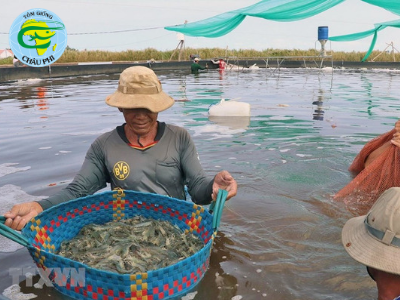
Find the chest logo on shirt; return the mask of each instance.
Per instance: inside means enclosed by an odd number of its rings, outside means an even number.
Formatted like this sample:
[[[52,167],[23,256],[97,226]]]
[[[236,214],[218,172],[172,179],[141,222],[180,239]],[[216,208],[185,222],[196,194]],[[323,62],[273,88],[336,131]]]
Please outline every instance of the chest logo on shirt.
[[[130,172],[130,168],[128,164],[127,163],[123,161],[119,161],[114,165],[113,170],[114,176],[119,180],[125,180],[128,176]]]

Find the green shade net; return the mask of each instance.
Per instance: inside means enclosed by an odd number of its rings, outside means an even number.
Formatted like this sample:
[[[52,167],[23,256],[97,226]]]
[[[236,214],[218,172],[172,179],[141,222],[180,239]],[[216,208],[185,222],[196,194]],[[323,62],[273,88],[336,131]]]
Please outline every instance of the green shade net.
[[[373,50],[374,49],[377,38],[377,33],[387,27],[393,27],[400,28],[400,20],[394,20],[396,21],[392,21],[381,23],[375,24],[375,29],[373,29],[366,31],[346,35],[330,37],[329,40],[334,41],[352,41],[364,38],[373,35],[373,38],[369,48],[362,61],[364,61],[369,57]]]
[[[313,16],[329,9],[345,1],[346,0],[263,0],[251,6],[228,12],[206,19],[195,22],[173,26],[164,27],[167,30],[176,31],[191,36],[214,38],[225,35],[234,29],[248,16],[257,17],[275,21],[285,22],[296,21]],[[378,32],[389,26],[400,28],[400,20],[396,20],[377,24],[375,24],[375,28],[367,31],[340,36],[330,37],[329,40],[338,42],[343,41],[351,41],[361,39],[373,35],[373,38],[369,49],[362,61],[366,60],[372,52],[376,42]],[[359,0],[366,3],[380,7],[400,16],[400,0]]]
[[[164,27],[168,30],[180,32],[189,36],[197,36],[213,38],[225,35],[234,29],[248,16],[257,17],[277,21],[286,22],[300,20],[313,16],[326,10],[346,0],[264,0],[253,5],[240,9],[225,13],[203,20],[186,24]]]
[[[371,4],[385,9],[395,14],[400,15],[400,1],[396,0],[362,0],[363,2]]]
[[[391,27],[400,28],[400,20],[391,21],[375,24],[375,28],[370,30],[346,35],[330,37],[329,40],[334,41],[352,41],[364,38],[373,35],[373,39],[372,40],[369,48],[362,61],[365,61],[369,57],[373,50],[375,46],[378,32],[386,28],[387,27]],[[385,9],[395,14],[400,15],[400,1],[390,0],[362,0],[363,2],[371,4]]]

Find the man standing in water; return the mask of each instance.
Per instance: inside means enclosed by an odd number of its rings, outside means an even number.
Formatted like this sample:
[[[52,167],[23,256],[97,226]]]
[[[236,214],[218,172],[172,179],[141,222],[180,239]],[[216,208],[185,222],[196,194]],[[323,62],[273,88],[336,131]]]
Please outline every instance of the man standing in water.
[[[69,185],[58,193],[44,200],[16,205],[10,211],[5,214],[7,226],[18,230],[22,229],[29,220],[45,209],[62,202],[92,194],[110,184],[112,189],[118,188],[159,194],[185,200],[185,185],[193,201],[198,204],[209,204],[212,199],[216,199],[219,189],[224,189],[228,191],[227,200],[236,195],[237,191],[237,183],[227,170],[221,171],[212,178],[207,177],[200,164],[196,148],[188,132],[183,128],[158,121],[158,113],[167,109],[174,104],[174,100],[168,95],[162,91],[162,86],[156,75],[151,69],[141,66],[129,67],[121,73],[117,90],[105,99],[109,106],[117,107],[124,117],[125,123],[111,131],[100,136],[93,143],[87,153],[81,169]]]
[[[200,65],[199,62],[199,58],[195,57],[197,58],[194,58],[194,61],[191,66],[191,73],[194,74],[198,74],[199,72],[199,70],[203,70],[207,68],[208,70],[208,66],[207,63],[205,68]]]

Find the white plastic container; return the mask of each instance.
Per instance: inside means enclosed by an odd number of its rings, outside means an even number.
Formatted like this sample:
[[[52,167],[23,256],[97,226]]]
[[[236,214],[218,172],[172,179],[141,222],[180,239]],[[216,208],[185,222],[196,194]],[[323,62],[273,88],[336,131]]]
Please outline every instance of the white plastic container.
[[[210,117],[211,116],[216,116],[220,117],[225,116],[249,116],[251,115],[251,111],[250,104],[244,102],[240,102],[233,100],[225,101],[225,99],[221,99],[219,103],[211,105],[208,112]]]

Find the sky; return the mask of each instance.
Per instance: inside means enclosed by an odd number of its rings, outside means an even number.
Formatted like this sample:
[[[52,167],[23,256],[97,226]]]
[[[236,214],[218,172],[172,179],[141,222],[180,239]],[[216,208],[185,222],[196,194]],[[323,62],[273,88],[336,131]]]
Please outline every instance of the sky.
[[[176,32],[165,30],[163,27],[202,20],[229,11],[255,4],[258,0],[145,0],[12,0],[12,8],[9,0],[0,0],[1,6],[9,8],[0,10],[0,49],[10,48],[8,37],[11,25],[20,14],[29,9],[40,8],[49,10],[61,18],[66,27],[68,38],[68,46],[80,50],[103,50],[110,51],[141,50],[152,48],[162,51],[177,49],[179,42]],[[317,40],[319,26],[328,26],[329,36],[348,34],[373,29],[373,24],[400,19],[397,15],[378,7],[365,3],[360,0],[346,0],[345,2],[311,18],[293,22],[277,22],[249,16],[235,29],[227,35],[216,38],[209,38],[185,36],[184,48],[221,48],[229,50],[248,49],[262,50],[271,48],[280,49],[296,49],[305,50],[322,48]],[[400,29],[389,27],[379,32],[375,50],[384,51],[392,41],[396,51],[400,51]],[[335,51],[368,51],[372,36],[360,40],[349,42],[328,42],[325,49]],[[130,30],[125,32],[115,33],[89,34],[99,32],[121,31]]]

